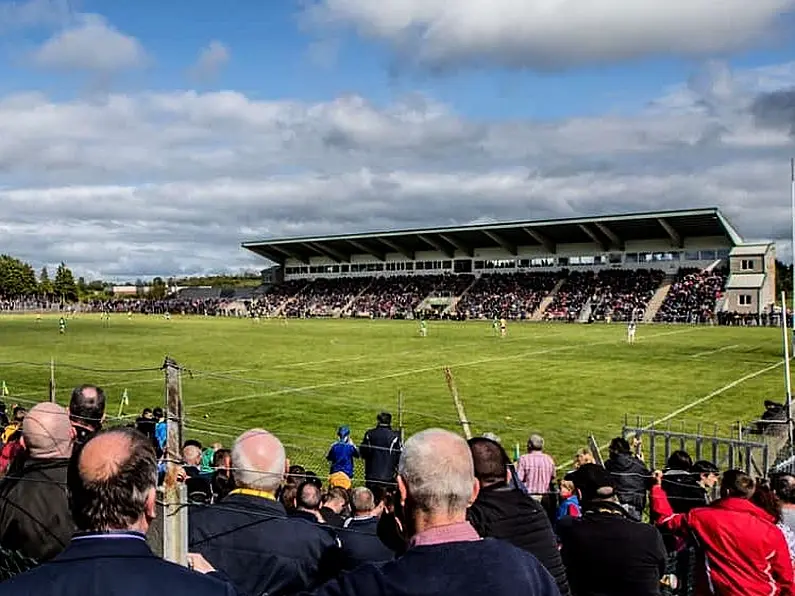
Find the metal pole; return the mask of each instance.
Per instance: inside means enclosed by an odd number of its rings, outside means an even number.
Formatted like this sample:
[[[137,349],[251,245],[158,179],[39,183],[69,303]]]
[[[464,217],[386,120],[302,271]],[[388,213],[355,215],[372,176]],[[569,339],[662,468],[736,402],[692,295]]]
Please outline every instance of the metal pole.
[[[56,396],[55,373],[55,367],[54,358],[51,358],[50,365],[49,393],[49,401],[55,404],[56,400]]]
[[[403,443],[405,439],[404,435],[403,414],[403,394],[402,390],[398,392],[398,424],[400,436],[401,444]]]
[[[787,325],[786,300],[786,295],[783,291],[781,295],[782,301],[782,327],[784,354],[785,382],[786,394],[786,408],[788,435],[788,439],[790,446],[790,451],[793,451],[793,437],[792,402],[792,394],[790,364],[789,341]]]
[[[791,247],[792,273],[792,327],[793,333],[795,333],[795,158],[791,158],[791,208],[792,230],[792,243]]]
[[[165,454],[167,465],[164,486],[165,508],[163,524],[163,559],[186,566],[187,562],[188,536],[188,526],[187,509],[182,505],[186,502],[187,492],[184,484],[177,480],[183,435],[183,412],[181,378],[180,368],[175,361],[167,357],[164,363],[166,386],[167,443]]]

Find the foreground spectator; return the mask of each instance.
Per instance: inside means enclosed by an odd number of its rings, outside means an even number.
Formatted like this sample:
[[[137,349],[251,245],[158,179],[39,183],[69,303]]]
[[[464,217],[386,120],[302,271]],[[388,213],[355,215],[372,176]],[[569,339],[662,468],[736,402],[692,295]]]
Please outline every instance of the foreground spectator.
[[[52,561],[3,583],[0,593],[18,596],[83,596],[90,595],[139,596],[145,594],[190,594],[194,596],[231,596],[235,593],[232,586],[214,577],[206,576],[156,557],[146,544],[145,535],[155,515],[157,467],[156,457],[150,441],[133,429],[114,429],[99,434],[90,439],[77,455],[76,474],[70,475],[71,511],[78,530],[67,549]]]
[[[403,523],[410,539],[409,548],[403,556],[381,566],[365,565],[321,588],[317,595],[378,596],[433,594],[443,595],[486,594],[493,596],[551,596],[560,594],[553,578],[531,555],[503,541],[482,539],[466,520],[466,509],[478,496],[478,486],[468,445],[461,437],[444,430],[430,429],[413,436],[406,444],[401,455],[397,482],[403,509]]]
[[[786,525],[795,533],[795,476],[788,474],[784,474],[775,478],[773,485],[774,490],[781,503],[782,509],[782,523]]]
[[[518,480],[523,483],[528,493],[538,500],[550,490],[550,484],[555,480],[556,470],[554,461],[550,456],[543,452],[544,440],[540,435],[534,434],[529,437],[527,445],[527,453],[520,457],[517,466]]]
[[[78,448],[84,444],[96,433],[101,429],[105,416],[106,397],[102,389],[93,385],[84,385],[74,389],[71,395],[69,407],[69,415],[76,433],[75,442]]]
[[[190,516],[189,545],[191,552],[202,554],[215,568],[227,575],[243,594],[278,596],[310,589],[336,574],[339,554],[338,546],[333,536],[320,525],[289,518],[283,505],[277,501],[275,495],[285,474],[286,456],[284,447],[277,437],[263,430],[255,429],[242,434],[233,445],[232,458],[236,487],[219,505],[195,507]]]
[[[27,415],[22,426],[22,438],[26,451],[22,465],[12,474],[3,479],[0,485],[0,542],[2,546],[40,562],[47,561],[64,550],[72,537],[74,526],[69,509],[66,486],[69,461],[72,451],[74,433],[66,409],[54,403],[42,403],[33,407]]]
[[[665,572],[667,555],[661,535],[654,527],[632,519],[619,502],[611,475],[598,464],[584,464],[572,475],[583,512],[582,517],[563,517],[557,526],[561,544],[561,552],[573,594],[577,596],[657,596],[660,592],[660,580]]]
[[[468,441],[474,462],[475,475],[481,488],[476,500],[469,510],[467,517],[481,536],[504,540],[535,556],[555,579],[562,595],[570,594],[565,572],[557,546],[557,541],[545,510],[536,500],[509,485],[508,455],[499,443],[486,438],[475,438]]]
[[[382,509],[382,504],[376,506],[374,494],[367,487],[358,487],[353,490],[351,499],[353,512],[353,517],[347,520],[344,525],[345,530],[341,533],[343,556],[342,570],[352,570],[365,563],[380,563],[392,560],[395,554],[378,538],[377,530]]]
[[[365,478],[367,487],[373,490],[378,487],[382,488],[394,484],[397,467],[401,452],[400,433],[391,428],[392,416],[387,412],[382,412],[377,417],[377,426],[367,431],[360,446],[359,453],[365,464]]]
[[[661,473],[656,473],[656,483],[651,489],[651,510],[657,517],[659,525],[681,535],[692,535],[697,540],[703,563],[697,566],[696,594],[718,594],[729,596],[773,594],[788,595],[793,594],[793,566],[783,533],[776,527],[773,517],[751,502],[756,488],[754,480],[742,471],[731,470],[724,473],[721,483],[721,498],[706,507],[698,507],[685,514],[675,514],[661,486]]]
[[[630,445],[626,439],[618,437],[612,440],[609,447],[609,459],[605,463],[604,468],[610,472],[617,497],[635,519],[640,520],[646,505],[646,492],[651,482],[651,473],[640,459],[632,455]]]
[[[296,501],[296,508],[292,515],[296,518],[301,519],[315,523],[326,523],[321,515],[320,510],[322,502],[322,491],[312,481],[306,480],[298,486]]]
[[[348,505],[349,496],[347,490],[338,486],[331,486],[324,497],[322,505],[320,509],[320,513],[325,523],[335,528],[341,528],[344,522],[343,514],[345,516]]]

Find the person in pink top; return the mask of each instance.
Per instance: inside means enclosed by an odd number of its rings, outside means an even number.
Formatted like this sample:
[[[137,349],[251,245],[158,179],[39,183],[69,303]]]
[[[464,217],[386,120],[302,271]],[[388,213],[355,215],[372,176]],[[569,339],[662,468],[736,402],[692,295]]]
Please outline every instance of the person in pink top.
[[[517,473],[519,480],[527,489],[528,493],[539,501],[544,493],[549,492],[551,482],[556,478],[556,468],[554,460],[548,455],[543,452],[544,442],[543,438],[537,434],[532,434],[529,439],[527,445],[528,453],[520,457],[517,466]]]

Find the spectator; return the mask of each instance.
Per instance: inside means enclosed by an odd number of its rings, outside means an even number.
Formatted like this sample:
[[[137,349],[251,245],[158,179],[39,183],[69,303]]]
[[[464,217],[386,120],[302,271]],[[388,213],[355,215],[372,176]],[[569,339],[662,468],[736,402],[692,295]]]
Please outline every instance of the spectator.
[[[9,436],[7,442],[5,442],[0,450],[0,474],[4,475],[11,471],[11,466],[22,458],[24,454],[24,449],[22,441],[22,430],[20,426]]]
[[[561,544],[561,552],[573,594],[577,596],[658,596],[660,581],[666,568],[666,553],[660,533],[653,527],[631,518],[619,502],[611,475],[598,464],[584,464],[573,474],[574,482],[583,512],[582,518],[564,517],[557,526]]]
[[[242,593],[280,596],[310,589],[336,574],[339,554],[338,544],[330,533],[318,525],[288,518],[284,507],[276,499],[275,495],[285,473],[286,455],[282,443],[273,435],[263,430],[255,429],[246,432],[237,439],[232,450],[232,461],[237,487],[218,505],[193,509],[190,519],[190,549],[203,555],[215,568],[229,576]]]
[[[83,385],[74,389],[71,395],[69,407],[69,415],[76,433],[75,442],[78,449],[92,436],[101,429],[105,416],[106,397],[102,389],[93,385]]]
[[[373,493],[367,487],[358,487],[353,490],[351,500],[352,504],[353,516],[344,522],[344,528],[348,530],[341,533],[342,541],[343,562],[342,566],[344,570],[352,570],[365,563],[379,563],[389,561],[394,558],[394,554],[378,537],[377,530],[382,509],[382,504],[376,505]]]
[[[410,545],[408,551],[398,559],[379,566],[364,565],[325,586],[315,593],[321,596],[409,596],[423,594],[453,595],[468,594],[548,596],[560,594],[553,579],[534,557],[510,544],[496,540],[482,540],[466,519],[466,509],[478,496],[478,484],[475,478],[472,458],[466,442],[455,434],[432,428],[410,438],[401,455],[397,480],[402,503],[403,527],[407,529]]]
[[[543,452],[544,444],[543,438],[537,434],[532,434],[529,439],[527,445],[527,453],[520,457],[517,466],[518,480],[524,484],[529,494],[540,501],[544,494],[550,491],[550,484],[555,481],[556,471],[555,462],[551,457]]]
[[[585,464],[590,463],[596,463],[593,455],[590,450],[586,448],[582,448],[576,452],[574,459],[575,469]]]
[[[536,557],[539,561],[555,579],[561,594],[570,594],[565,572],[557,547],[557,541],[546,512],[536,500],[509,485],[508,456],[500,444],[486,438],[475,438],[468,441],[474,463],[475,474],[480,488],[477,498],[468,511],[467,518],[482,537],[504,540]]]
[[[773,485],[775,492],[781,503],[782,507],[782,522],[795,532],[795,476],[788,474],[783,474],[776,478]]]
[[[691,458],[686,451],[675,451],[669,456],[666,468],[663,474],[662,487],[666,494],[673,510],[677,513],[685,513],[696,507],[705,505],[705,490],[699,485],[700,475],[694,471]]]
[[[570,516],[571,517],[581,517],[581,508],[573,480],[567,480],[563,479],[560,484],[560,494],[561,502],[558,508],[556,516],[557,523],[564,517]]]
[[[71,512],[78,531],[65,551],[52,561],[3,583],[3,592],[17,596],[39,596],[43,594],[57,594],[61,596],[83,596],[87,594],[112,594],[116,596],[139,596],[143,594],[190,594],[194,596],[233,596],[233,587],[216,577],[208,577],[156,557],[146,544],[145,535],[155,515],[157,464],[151,442],[133,429],[113,429],[94,435],[77,454],[76,473],[70,476]]]
[[[12,413],[12,422],[6,425],[3,431],[2,437],[2,441],[4,444],[9,442],[14,434],[21,430],[23,421],[27,411],[24,407],[14,405]]]
[[[704,504],[708,504],[713,499],[713,492],[720,479],[720,472],[718,468],[714,463],[704,460],[698,460],[693,465],[693,473],[698,475],[698,483],[704,491],[703,495]]]
[[[201,446],[191,441],[186,441],[182,449],[182,466],[188,477],[197,477],[201,474],[200,469],[203,454]]]
[[[154,440],[155,434],[155,425],[157,421],[154,418],[152,409],[148,408],[144,408],[141,415],[136,420],[135,426],[137,430],[152,440]]]
[[[354,458],[359,458],[359,452],[353,443],[350,436],[350,430],[348,426],[340,426],[337,432],[338,439],[330,448],[326,458],[330,463],[330,475],[341,472],[345,474],[352,479],[354,476]]]
[[[213,501],[216,502],[226,497],[235,487],[234,474],[232,468],[231,452],[227,449],[220,449],[214,452],[213,465],[214,470],[211,479],[211,487],[213,495]]]
[[[74,431],[69,422],[68,412],[62,407],[52,403],[42,403],[33,407],[23,421],[22,438],[26,451],[25,461],[20,469],[0,482],[0,542],[2,546],[40,562],[48,561],[66,548],[75,528],[69,510],[66,487],[68,467],[73,445]]]
[[[164,454],[166,449],[168,428],[164,412],[162,408],[156,407],[153,411],[153,417],[156,421],[155,426],[155,435],[156,451],[158,458]]]
[[[329,526],[336,528],[343,527],[344,519],[348,505],[349,497],[348,491],[344,488],[337,486],[331,486],[324,497],[320,512],[323,519]]]
[[[783,523],[782,512],[782,506],[777,496],[766,480],[761,480],[757,482],[756,490],[751,500],[754,504],[770,515],[773,521],[785,537],[791,560],[795,566],[795,534],[787,525]]]
[[[7,413],[7,407],[4,401],[0,400],[0,427],[5,428],[9,423],[9,419]]]
[[[657,473],[651,495],[651,507],[658,520],[658,524],[678,534],[694,536],[699,546],[699,554],[704,563],[698,566],[697,594],[720,594],[728,596],[754,594],[774,594],[791,595],[793,591],[793,569],[784,535],[774,524],[774,518],[751,502],[756,487],[753,479],[741,471],[729,470],[723,476],[721,483],[721,498],[708,506],[695,508],[685,514],[678,514],[673,511],[661,486],[662,473]]]
[[[315,523],[326,523],[320,512],[322,500],[322,494],[320,489],[314,483],[309,480],[305,480],[298,487],[296,498],[296,508],[292,515],[296,518],[301,519]]]
[[[626,507],[629,512],[635,519],[640,520],[646,504],[646,492],[651,481],[651,473],[646,467],[641,460],[631,454],[630,446],[626,439],[618,437],[612,440],[609,447],[609,458],[604,467],[611,475],[619,502]]]
[[[392,416],[387,412],[382,412],[377,417],[377,426],[365,433],[359,452],[365,464],[365,474],[366,486],[372,490],[378,486],[389,486],[394,484],[396,471],[401,451],[400,433],[391,428]]]

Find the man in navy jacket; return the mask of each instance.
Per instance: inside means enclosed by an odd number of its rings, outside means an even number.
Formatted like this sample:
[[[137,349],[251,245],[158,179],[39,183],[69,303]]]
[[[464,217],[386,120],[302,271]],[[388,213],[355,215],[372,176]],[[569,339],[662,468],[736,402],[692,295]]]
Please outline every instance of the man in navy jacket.
[[[325,585],[314,594],[321,596],[409,596],[417,594],[433,594],[441,596],[559,596],[559,591],[553,578],[532,555],[505,542],[480,538],[475,530],[466,520],[466,511],[478,495],[479,486],[474,474],[473,460],[467,443],[459,436],[439,428],[420,432],[406,442],[400,460],[397,480],[401,503],[404,530],[411,537],[408,551],[398,559],[381,565],[367,564]]]
[[[193,596],[232,596],[236,594],[234,588],[214,574],[204,575],[156,557],[146,544],[145,535],[155,514],[157,465],[154,449],[150,441],[135,430],[125,428],[101,432],[89,440],[80,452],[68,482],[71,495],[71,511],[78,531],[65,551],[48,563],[0,584],[0,596],[83,596],[97,594],[112,596],[139,596],[143,594],[189,594]]]

